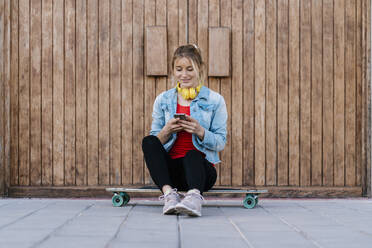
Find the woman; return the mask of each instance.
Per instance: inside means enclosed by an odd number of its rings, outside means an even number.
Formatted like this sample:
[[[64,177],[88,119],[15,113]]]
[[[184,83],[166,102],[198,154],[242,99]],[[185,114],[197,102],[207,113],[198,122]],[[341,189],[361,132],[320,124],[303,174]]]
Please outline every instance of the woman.
[[[193,216],[201,216],[202,193],[211,189],[215,183],[217,175],[214,165],[220,162],[217,152],[222,151],[226,143],[226,130],[227,112],[224,98],[219,94],[202,85],[202,81],[204,70],[204,64],[202,60],[200,51],[196,45],[185,45],[177,48],[172,59],[172,74],[176,87],[162,93],[158,95],[154,103],[152,117],[153,117],[150,135],[145,137],[142,142],[142,147],[147,167],[155,184],[162,190],[163,194],[160,198],[165,200],[163,214],[183,213]],[[177,190],[187,191],[185,197],[181,200]],[[184,117],[178,115],[184,113]]]

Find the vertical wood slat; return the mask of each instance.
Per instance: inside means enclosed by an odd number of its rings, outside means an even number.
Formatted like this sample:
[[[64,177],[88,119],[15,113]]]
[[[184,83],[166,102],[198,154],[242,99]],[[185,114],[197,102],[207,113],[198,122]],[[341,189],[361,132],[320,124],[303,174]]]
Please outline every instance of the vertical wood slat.
[[[109,157],[110,155],[110,108],[109,104],[110,98],[110,80],[109,76],[110,44],[110,11],[108,2],[99,1],[98,10],[99,8],[98,25],[98,59],[99,57],[98,66],[98,120],[99,118],[98,127],[98,166],[99,170],[98,179],[98,184],[103,185],[108,185],[110,182],[109,171],[110,163]]]
[[[157,0],[155,10],[156,14],[155,19],[155,25],[166,26],[167,8],[166,9],[167,0]],[[155,96],[157,96],[162,92],[166,90],[167,78],[165,77],[158,77],[156,78],[155,89]],[[167,61],[167,67],[171,61]],[[191,14],[189,12],[189,19],[191,18]],[[168,69],[168,71],[168,76],[170,73]],[[170,57],[169,54],[167,59]],[[189,35],[190,33],[192,31],[189,31]]]
[[[355,29],[356,37],[356,161],[355,159],[356,167],[356,186],[362,186],[363,164],[364,164],[363,153],[362,151],[363,147],[362,138],[363,140],[363,123],[362,125],[363,119],[363,98],[362,77],[363,79],[362,70],[362,66],[363,60],[362,55],[363,51],[362,36],[363,25],[362,24],[362,6],[363,0],[357,0],[356,5],[356,31]]]
[[[175,82],[172,81],[172,76],[173,68],[171,67],[171,63],[173,56],[174,53],[176,49],[179,45],[178,30],[178,1],[171,1],[167,0],[166,6],[167,10],[167,32],[168,38],[167,36],[168,44],[168,74],[170,75],[167,80],[167,85],[166,89],[169,89],[175,86]]]
[[[300,186],[310,186],[311,182],[311,125],[310,127],[311,119],[311,81],[311,42],[311,1],[305,0],[307,1],[300,1],[300,41],[301,46],[300,51],[300,97],[301,101],[300,106]]]
[[[65,95],[64,88],[64,43],[64,11],[63,1],[54,0],[53,3],[53,70],[53,185],[64,185],[64,99]]]
[[[345,133],[344,135],[345,129],[344,102],[345,92],[344,73],[345,67],[344,65],[345,61],[344,52],[345,36],[344,23],[345,25],[344,14],[345,0],[340,0],[334,7],[334,69],[334,131],[334,186],[344,186],[344,179],[345,157],[344,153],[345,149],[344,143]]]
[[[244,82],[243,103],[244,108],[243,125],[243,138],[244,136],[243,145],[243,185],[255,185],[255,179],[254,170],[255,166],[254,155],[255,150],[254,147],[254,140],[255,134],[254,130],[255,126],[255,90],[254,86],[255,74],[254,68],[255,56],[255,6],[255,0],[244,1],[244,43],[243,52],[244,50],[243,73]],[[231,91],[230,87],[225,85],[223,81],[221,87],[222,89],[222,94],[227,87]],[[229,111],[229,117],[231,117],[232,107],[230,103]],[[230,160],[231,162],[232,152],[230,148]],[[229,99],[231,104],[231,96]],[[231,126],[229,130],[231,132]],[[231,140],[231,134],[229,140]],[[231,123],[231,120],[228,125]]]
[[[98,185],[98,112],[98,67],[98,0],[92,0],[87,5],[87,44],[88,48],[87,63],[87,105],[88,103],[87,112],[87,127],[88,131],[87,138],[87,152],[88,156],[87,177],[87,185]]]
[[[265,177],[266,185],[276,185],[277,177],[277,167],[278,163],[277,158],[277,147],[282,144],[277,144],[277,126],[281,123],[277,123],[277,51],[277,27],[277,0],[271,0],[266,2],[265,27],[264,32],[266,33],[265,62],[266,83],[265,84],[266,90],[264,102],[258,104],[265,104],[265,155],[266,175]],[[278,129],[279,133],[283,127],[279,126]],[[280,134],[278,138],[281,138]]]
[[[144,72],[143,68],[144,68],[143,58],[144,54],[143,47],[143,37],[144,33],[143,30],[144,0],[140,1],[133,1],[133,139],[132,143],[133,149],[133,160],[132,164],[133,168],[133,183],[138,184],[143,183],[144,173],[143,175],[144,170],[143,166],[144,166],[142,150],[141,146],[141,142],[144,132],[144,103],[143,105],[144,94],[143,90],[144,86]]]
[[[31,64],[30,87],[30,99],[31,103],[30,114],[31,121],[30,122],[30,131],[31,135],[30,140],[30,185],[41,185],[41,130],[41,59],[41,0],[32,0],[30,8],[31,8],[30,39],[30,60]]]
[[[209,1],[208,12],[208,22],[209,27],[218,27],[219,25],[220,19],[221,17],[219,15],[220,11],[219,6],[220,0],[211,0]],[[217,92],[220,92],[220,81],[222,81],[218,78],[209,78],[209,88]],[[220,163],[215,165],[215,166],[217,173],[216,185],[220,185],[220,174],[221,176],[220,169],[221,163]],[[207,58],[203,58],[206,64],[207,64],[206,59]]]
[[[311,129],[310,133],[311,137],[311,185],[316,186],[322,186],[322,83],[323,85],[322,78],[322,1],[312,1],[311,10],[311,87],[311,97],[310,95],[311,109],[310,115],[311,121]]]
[[[289,101],[288,97],[289,93],[289,89],[288,82],[289,78],[288,73],[289,71],[288,66],[288,48],[289,34],[288,25],[289,7],[288,0],[282,0],[278,2],[278,42],[277,61],[278,85],[277,96],[278,102],[277,106],[278,110],[277,117],[278,115],[278,125],[277,130],[278,142],[277,157],[278,155],[277,185],[289,185],[289,163],[288,159],[289,145],[288,117]]]
[[[188,0],[189,3],[188,8],[189,10],[188,15],[188,43],[193,44],[197,44],[197,20],[198,0]],[[221,9],[221,17],[222,15],[223,9]],[[227,5],[230,2],[226,2]],[[222,2],[225,0],[221,0]],[[222,23],[222,18],[221,21]],[[164,1],[166,0],[162,0]]]
[[[221,153],[221,158],[222,163],[220,164],[219,173],[219,179],[221,185],[230,185],[232,180],[231,175],[231,164],[232,154],[231,147],[232,149],[231,138],[231,100],[232,102],[231,95],[231,77],[226,78],[221,78],[221,94],[224,98],[226,105],[228,115],[227,126],[227,131],[226,144],[225,148]],[[221,0],[220,4],[224,7],[221,10],[221,27],[229,27],[231,30],[231,1],[227,0]],[[231,33],[230,38],[231,40]]]
[[[18,118],[19,102],[19,95],[18,91],[19,87],[19,52],[19,34],[18,30],[19,18],[19,1],[17,0],[11,2],[11,38],[10,36],[11,41],[10,70],[10,81],[11,79],[10,88],[10,112],[11,139],[10,143],[11,147],[10,176],[10,185],[19,185],[19,175],[18,171],[19,161],[19,151],[18,142],[19,134],[18,130],[19,122]]]
[[[334,99],[334,87],[333,73],[334,67],[333,54],[334,42],[333,37],[334,33],[333,26],[334,14],[333,10],[334,8],[332,0],[324,0],[323,5],[323,65],[322,63],[323,69],[323,186],[333,186],[334,176],[333,172],[334,168],[334,147],[333,143],[334,137],[334,131],[333,127],[334,123],[333,119]]]
[[[153,103],[155,99],[155,78],[151,77],[145,76],[144,89],[144,101],[145,107],[144,105],[145,112],[144,110],[145,120],[145,135],[149,134],[151,129],[152,115],[152,109]],[[155,25],[155,0],[145,0],[145,21],[144,26],[151,26]],[[151,184],[151,178],[148,170],[145,167],[144,179],[145,184]],[[145,71],[147,71],[146,63],[144,66]],[[145,44],[145,47],[150,46],[150,44]],[[156,49],[156,47],[152,46],[152,49]],[[144,56],[146,57],[147,55],[145,52]]]
[[[243,177],[242,173],[243,167],[243,141],[242,134],[243,124],[242,120],[243,112],[243,96],[242,92],[243,84],[242,71],[243,63],[243,59],[241,55],[243,52],[243,17],[242,19],[243,11],[243,2],[240,0],[233,0],[232,3],[232,51],[232,83],[231,87],[232,95],[232,106],[234,106],[234,110],[231,114],[232,124],[232,151],[234,152],[234,156],[232,156],[232,185],[242,185],[243,181]]]
[[[42,122],[42,164],[41,162],[42,170],[42,185],[52,185],[53,175],[53,6],[53,0],[47,0],[42,2],[42,53],[42,69],[41,73],[42,87],[42,116],[41,114]]]
[[[76,178],[76,185],[87,185],[87,90],[87,26],[87,0],[77,0],[76,3]]]
[[[289,168],[289,185],[294,186],[298,186],[300,182],[300,139],[299,141],[300,133],[300,118],[299,120],[300,112],[300,80],[299,67],[300,59],[299,55],[300,51],[300,2],[299,0],[289,0],[289,63],[289,73],[288,77],[289,81],[289,119]]]
[[[205,63],[208,61],[208,31],[209,7],[209,1],[198,1],[197,18],[197,44],[201,51],[201,56]],[[206,72],[202,81],[205,86],[209,87],[209,77],[208,79],[207,74]],[[206,70],[207,67],[203,68]],[[173,52],[172,55],[173,57]]]
[[[5,134],[6,136],[5,129],[5,123],[7,118],[5,115],[5,91],[4,60],[7,58],[4,58],[4,45],[5,41],[4,32],[5,27],[4,23],[5,19],[5,4],[4,0],[0,0],[0,195],[2,196],[5,191],[5,163],[4,165],[5,157]]]
[[[133,51],[132,47],[133,41],[133,0],[123,0],[122,3],[122,52],[122,61],[127,63],[122,63],[121,67],[122,75],[121,77],[122,81],[122,152],[122,184],[131,184],[133,179],[133,172],[132,168],[133,160],[133,149],[132,145],[133,139],[133,127],[132,123],[133,117],[133,97],[132,93],[133,87],[133,76],[132,72],[133,68]]]
[[[179,39],[179,45],[184,45],[188,43],[187,38],[187,27],[188,19],[187,21],[188,15],[187,11],[188,5],[187,7],[188,1],[189,0],[178,0],[178,24],[179,24],[178,28],[179,32],[178,31]]]
[[[4,24],[3,55],[4,60],[3,64],[4,96],[4,144],[3,142],[4,158],[3,162],[4,168],[4,187],[3,191],[6,195],[10,184],[10,142],[11,138],[10,133],[10,76],[10,27],[11,24],[10,19],[10,4],[11,6],[10,0],[4,0]]]
[[[110,108],[110,178],[110,184],[118,185],[121,184],[121,111],[121,47],[121,0],[111,0],[110,3],[111,18],[110,23],[111,30],[110,35],[110,102],[109,100]]]
[[[255,73],[255,83],[254,87],[255,91],[255,119],[254,138],[255,142],[254,146],[255,148],[254,153],[255,161],[254,159],[255,173],[255,185],[262,186],[260,185],[265,185],[265,169],[265,113],[266,109],[265,102],[265,95],[266,91],[265,86],[266,77],[265,70],[265,42],[266,44],[265,35],[265,2],[263,1],[255,0],[255,59],[254,63]],[[235,134],[233,132],[233,137]]]
[[[65,136],[64,145],[65,152],[64,185],[75,185],[76,179],[75,170],[76,172],[75,143],[75,127],[75,120],[76,112],[75,114],[76,89],[75,74],[76,70],[75,63],[76,40],[75,35],[75,23],[76,9],[75,0],[65,0],[65,14],[64,18],[65,26],[64,32],[65,36],[64,40],[65,44],[64,54],[65,58],[64,64],[65,96],[64,102],[65,110],[64,130]]]
[[[30,117],[30,49],[30,6],[28,0],[20,0],[19,3],[19,185],[29,185],[30,181],[29,175],[30,169]]]
[[[356,37],[354,32],[356,23],[355,18],[355,0],[345,1],[345,72],[345,147],[345,182],[346,186],[355,186],[355,181],[356,177],[355,170],[355,135],[356,131],[355,120],[355,114],[356,108],[355,104],[356,94],[355,88],[356,84],[355,82],[356,78],[355,62],[355,39]]]

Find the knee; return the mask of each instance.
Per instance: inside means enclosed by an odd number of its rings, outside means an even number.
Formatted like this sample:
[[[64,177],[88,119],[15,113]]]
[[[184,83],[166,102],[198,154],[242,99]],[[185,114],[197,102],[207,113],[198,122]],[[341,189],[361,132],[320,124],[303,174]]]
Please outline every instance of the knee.
[[[147,135],[149,136],[145,136],[142,140],[142,149],[144,150],[149,147],[153,147],[153,146],[158,144],[160,142],[158,138],[156,136],[152,135]]]

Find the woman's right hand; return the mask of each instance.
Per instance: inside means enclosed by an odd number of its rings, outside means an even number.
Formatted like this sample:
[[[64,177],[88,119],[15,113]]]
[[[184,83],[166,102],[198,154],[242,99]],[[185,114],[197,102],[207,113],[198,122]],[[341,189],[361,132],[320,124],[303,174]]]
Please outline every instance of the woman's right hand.
[[[183,127],[179,124],[178,123],[178,119],[174,118],[173,118],[171,119],[170,119],[158,134],[157,136],[161,142],[163,144],[167,142],[170,137],[171,134],[174,133],[181,131],[182,131]]]

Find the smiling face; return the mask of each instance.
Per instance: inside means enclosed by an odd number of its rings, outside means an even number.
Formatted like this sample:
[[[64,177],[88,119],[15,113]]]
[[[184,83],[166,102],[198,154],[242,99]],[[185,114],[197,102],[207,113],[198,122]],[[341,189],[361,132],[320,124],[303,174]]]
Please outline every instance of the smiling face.
[[[181,58],[176,59],[174,65],[174,76],[177,81],[180,82],[180,87],[183,88],[194,88],[198,86],[199,85],[198,78],[198,72],[194,69],[192,64],[190,60],[189,59],[185,57],[181,57]]]

